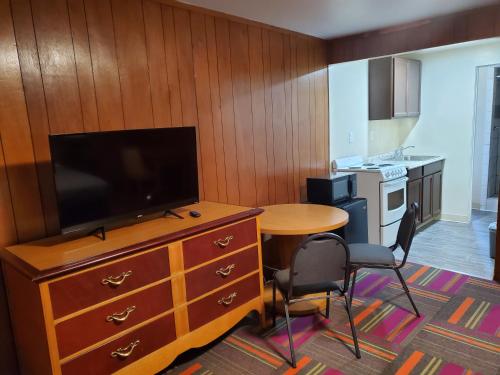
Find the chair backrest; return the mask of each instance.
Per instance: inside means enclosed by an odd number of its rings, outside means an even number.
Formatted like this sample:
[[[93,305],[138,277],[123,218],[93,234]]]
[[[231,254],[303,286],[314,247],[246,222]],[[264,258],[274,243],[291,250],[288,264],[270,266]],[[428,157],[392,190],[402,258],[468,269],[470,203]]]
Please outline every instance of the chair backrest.
[[[398,230],[395,248],[398,246],[403,250],[405,254],[402,263],[404,265],[408,256],[409,252],[415,232],[416,228],[416,219],[419,208],[418,204],[416,202],[412,202],[405,212],[403,216]]]
[[[332,281],[343,280],[342,288],[344,292],[347,290],[349,282],[350,272],[349,264],[350,254],[348,246],[344,240],[338,235],[330,233],[319,233],[309,237],[300,244],[295,250],[291,260],[289,286],[288,290],[290,300],[293,296],[293,292],[294,288],[307,285],[312,285]]]

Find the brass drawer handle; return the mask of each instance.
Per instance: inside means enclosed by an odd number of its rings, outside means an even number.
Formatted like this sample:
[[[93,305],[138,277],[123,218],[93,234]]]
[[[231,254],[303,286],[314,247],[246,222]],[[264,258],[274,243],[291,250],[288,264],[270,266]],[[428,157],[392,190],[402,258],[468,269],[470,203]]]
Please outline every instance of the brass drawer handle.
[[[106,316],[106,321],[109,322],[114,322],[112,321],[118,322],[122,322],[128,319],[129,315],[136,309],[136,306],[131,306],[126,308],[123,312],[119,313],[112,313],[114,314]]]
[[[117,276],[109,276],[106,278],[102,279],[101,283],[104,285],[118,286],[122,284],[125,280],[128,277],[132,275],[132,271],[130,270],[128,271],[123,273]]]
[[[125,358],[129,357],[140,342],[140,340],[135,340],[137,341],[132,342],[127,346],[124,348],[119,348],[112,352],[111,356],[115,358]]]
[[[216,271],[216,275],[218,275],[224,278],[225,277],[227,277],[235,268],[235,264],[231,264],[226,267],[222,267],[220,268]]]
[[[236,296],[238,295],[236,294],[238,293],[234,292],[230,294],[230,295],[226,297],[222,297],[222,298],[218,300],[218,304],[227,306],[231,304]]]
[[[215,241],[214,240],[214,245],[218,246],[219,248],[223,248],[227,247],[234,238],[235,237],[231,235],[229,236],[228,236],[224,239],[219,239]]]

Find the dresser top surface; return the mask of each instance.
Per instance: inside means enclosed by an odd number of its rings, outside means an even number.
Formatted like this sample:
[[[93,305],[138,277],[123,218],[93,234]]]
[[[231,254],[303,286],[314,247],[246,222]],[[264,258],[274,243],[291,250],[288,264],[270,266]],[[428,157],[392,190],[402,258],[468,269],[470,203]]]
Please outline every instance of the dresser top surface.
[[[173,242],[217,227],[258,215],[263,210],[231,205],[203,201],[201,202],[174,210],[185,218],[181,219],[171,216],[163,217],[111,230],[106,232],[106,241],[94,236],[87,236],[69,240],[66,236],[57,236],[8,247],[0,252],[1,258],[34,280],[41,280],[50,278],[122,256],[153,247],[169,242]],[[200,217],[194,218],[189,215],[189,210],[195,210],[201,213]]]

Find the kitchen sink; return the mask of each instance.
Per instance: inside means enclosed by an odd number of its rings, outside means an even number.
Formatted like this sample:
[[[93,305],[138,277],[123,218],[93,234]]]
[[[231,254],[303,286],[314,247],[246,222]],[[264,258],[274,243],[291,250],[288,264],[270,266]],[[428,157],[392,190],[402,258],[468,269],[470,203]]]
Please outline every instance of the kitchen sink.
[[[403,158],[403,160],[408,161],[424,161],[432,159],[439,157],[437,156],[431,156],[413,155],[405,155]]]
[[[438,158],[438,156],[433,156],[415,155],[405,155],[401,158],[396,158],[392,157],[384,160],[389,161],[425,161],[430,160],[436,158]]]

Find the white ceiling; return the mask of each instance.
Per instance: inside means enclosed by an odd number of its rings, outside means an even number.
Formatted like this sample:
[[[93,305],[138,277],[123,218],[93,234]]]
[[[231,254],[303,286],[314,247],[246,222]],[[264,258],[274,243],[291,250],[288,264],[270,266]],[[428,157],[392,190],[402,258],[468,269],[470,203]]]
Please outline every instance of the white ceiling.
[[[179,0],[182,2],[265,23],[271,25],[327,39],[340,36],[393,26],[404,23],[496,3],[500,0]]]

